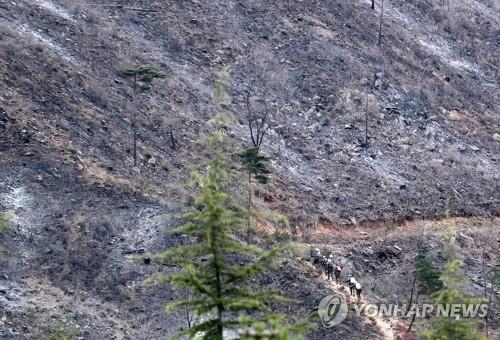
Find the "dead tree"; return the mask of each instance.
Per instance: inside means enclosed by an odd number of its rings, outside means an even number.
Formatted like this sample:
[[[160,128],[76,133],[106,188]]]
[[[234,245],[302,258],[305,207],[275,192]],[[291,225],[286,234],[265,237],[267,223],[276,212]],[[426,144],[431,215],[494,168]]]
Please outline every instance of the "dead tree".
[[[380,16],[379,29],[378,42],[378,46],[380,46],[381,45],[382,33],[383,20],[384,10],[384,0],[381,0],[381,11]]]
[[[134,167],[137,167],[137,140],[138,136],[137,119],[138,111],[137,98],[141,91],[150,90],[154,79],[163,79],[167,77],[155,68],[149,65],[143,65],[135,68],[124,68],[119,71],[125,77],[132,79],[132,85],[133,89],[132,96],[133,111],[131,119],[131,127],[133,138],[133,157]]]
[[[247,92],[246,99],[247,118],[249,131],[252,143],[254,148],[260,149],[265,136],[271,126],[269,120],[270,116],[266,98],[260,100],[263,104],[263,109],[259,110],[255,109],[251,102],[251,93],[254,82],[253,80],[251,85]]]
[[[292,90],[289,72],[287,68],[287,63],[278,62],[272,49],[264,46],[260,48],[253,50],[249,56],[248,62],[245,64],[243,72],[248,75],[244,85],[245,89],[241,98],[242,107],[246,112],[245,122],[248,126],[252,146],[256,148],[260,148],[267,134],[274,124],[275,120],[279,120],[280,116],[276,114],[280,103],[289,102]]]
[[[364,99],[365,99],[365,118],[364,116],[365,129],[364,142],[363,146],[368,148],[369,144],[369,139],[371,138],[369,135],[369,121],[371,117],[372,114],[376,111],[378,106],[376,97],[372,94],[367,94]]]
[[[177,145],[176,140],[174,136],[172,125],[170,123],[169,128],[170,144],[171,148],[174,150],[176,150]]]
[[[488,247],[494,248],[489,237],[484,237],[480,237],[472,238],[476,249],[480,251],[481,263],[481,272],[483,281],[482,284],[484,290],[483,292],[484,300],[488,305],[490,310],[492,305],[495,289],[500,286],[500,266],[494,266],[492,270],[488,271],[487,268],[487,260],[491,258],[487,251]],[[490,321],[487,313],[484,318],[485,331],[485,335],[488,339],[489,335],[489,329]]]
[[[368,117],[369,113],[368,106],[368,99],[366,99],[366,103],[365,120],[365,139],[364,143],[365,147],[368,147]]]

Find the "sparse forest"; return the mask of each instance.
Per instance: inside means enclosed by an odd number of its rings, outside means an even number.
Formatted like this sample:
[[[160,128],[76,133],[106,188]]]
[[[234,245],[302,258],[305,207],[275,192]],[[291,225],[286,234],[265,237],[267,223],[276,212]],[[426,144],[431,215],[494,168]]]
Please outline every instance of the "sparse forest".
[[[498,43],[500,4],[491,0],[394,2],[390,0],[346,1],[135,0],[98,3],[85,0],[21,0],[0,3],[0,291],[0,339],[232,339],[255,340],[344,339],[497,339],[500,335],[500,103]]]

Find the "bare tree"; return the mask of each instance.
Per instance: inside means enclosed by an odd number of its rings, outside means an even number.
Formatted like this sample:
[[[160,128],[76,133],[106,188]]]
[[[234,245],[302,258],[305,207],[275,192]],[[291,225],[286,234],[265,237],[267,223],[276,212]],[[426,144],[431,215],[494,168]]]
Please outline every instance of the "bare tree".
[[[500,285],[500,267],[498,266],[494,267],[490,270],[486,270],[488,265],[487,260],[490,259],[490,255],[488,253],[488,247],[494,248],[493,244],[496,238],[491,238],[489,234],[487,236],[483,236],[483,235],[473,238],[474,244],[476,249],[480,251],[481,265],[481,270],[483,282],[481,283],[483,287],[483,293],[484,299],[488,305],[490,310],[492,305],[495,291]],[[488,313],[484,316],[485,324],[485,334],[487,338],[489,335],[489,322]]]
[[[247,116],[248,126],[253,147],[260,149],[265,136],[271,126],[269,120],[270,115],[269,112],[267,100],[265,98],[260,101],[263,103],[263,109],[257,111],[251,102],[251,92],[252,88],[250,87],[247,92],[246,98],[246,102]]]
[[[377,100],[375,96],[371,94],[369,94],[365,96],[365,128],[364,145],[362,146],[368,147],[369,143],[369,119],[374,112],[378,109],[378,104]]]
[[[287,81],[288,74],[283,63],[277,61],[270,48],[262,48],[252,52],[248,62],[245,66],[243,71],[247,78],[245,93],[244,98],[242,98],[246,112],[246,120],[248,127],[252,146],[260,149],[265,137],[271,128],[279,110],[279,103],[288,101],[290,89],[288,86],[291,82]]]
[[[119,71],[124,76],[132,79],[132,85],[133,89],[132,96],[133,111],[131,119],[131,127],[133,139],[133,155],[134,167],[137,166],[137,136],[138,138],[137,119],[138,112],[137,105],[137,100],[138,94],[142,91],[150,89],[154,79],[162,79],[167,77],[154,67],[147,65],[143,65],[135,68],[124,68]]]
[[[366,101],[365,119],[365,137],[364,146],[367,147],[368,147],[368,117],[369,113],[368,98]]]
[[[383,20],[384,10],[384,0],[381,0],[381,8],[380,17],[379,28],[378,43],[379,47],[381,45],[382,33]]]
[[[174,150],[176,150],[177,146],[177,142],[174,136],[173,129],[172,125],[170,123],[169,125],[169,131],[170,143],[170,147]]]

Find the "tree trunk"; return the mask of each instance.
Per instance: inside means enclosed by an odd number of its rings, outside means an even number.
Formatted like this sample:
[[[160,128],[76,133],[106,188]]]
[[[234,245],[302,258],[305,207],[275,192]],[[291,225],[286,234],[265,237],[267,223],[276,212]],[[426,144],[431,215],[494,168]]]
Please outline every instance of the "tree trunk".
[[[371,9],[375,9],[375,0],[372,0],[371,5]]]
[[[217,327],[217,339],[223,340],[223,333],[222,314],[222,308],[219,306],[217,306],[217,320],[218,318]]]
[[[251,173],[249,170],[248,177],[248,208],[249,212],[248,220],[247,233],[246,238],[247,244],[250,244],[251,223],[252,205],[252,196],[251,177]]]
[[[169,127],[170,131],[171,147],[174,151],[176,148],[176,142],[173,134],[173,130],[171,124]]]
[[[137,132],[135,126],[136,126],[136,122],[134,118],[134,123],[133,140],[133,149],[134,167],[138,166],[137,165]]]
[[[365,147],[369,146],[368,145],[368,104],[367,107],[365,114]]]
[[[192,328],[191,327],[191,317],[189,309],[187,305],[185,307],[185,313],[187,324],[188,329]],[[189,298],[189,292],[186,288],[185,293],[185,299],[188,300]]]
[[[216,331],[216,335],[215,339],[223,340],[223,318],[222,314],[224,309],[224,305],[222,301],[222,290],[221,269],[219,266],[220,261],[219,256],[220,246],[219,241],[215,235],[213,235],[212,238],[211,252],[213,256],[213,266],[216,280],[215,283],[216,293],[215,291],[216,310],[217,314]]]
[[[411,292],[408,304],[406,311],[407,314],[408,312],[411,307],[411,305],[413,301],[413,297],[416,281],[416,276],[415,274],[413,281],[412,280],[412,285]]]
[[[218,260],[218,256],[214,256],[214,264],[216,275],[216,284],[217,300],[218,300],[216,308],[217,310],[217,324],[216,329],[217,339],[223,340],[223,320],[222,315],[223,309],[223,305],[221,301],[222,297],[222,287],[220,275],[220,270],[217,262]]]
[[[379,31],[378,43],[379,47],[381,45],[382,33],[383,18],[384,10],[384,0],[382,0],[381,3],[381,12],[380,16]]]
[[[134,167],[138,166],[137,165],[137,110],[136,105],[137,107],[136,101],[137,81],[137,77],[134,73],[133,95],[133,113],[132,122],[133,144],[133,153]]]
[[[487,277],[486,268],[486,262],[485,258],[486,254],[486,251],[483,247],[482,258],[482,273],[483,277],[484,295],[486,301],[488,301],[488,304],[491,305],[491,293],[490,295],[490,299],[488,299],[488,295],[487,280],[486,275]],[[485,330],[486,338],[488,338],[489,334],[489,332],[488,313],[487,312],[484,318],[485,320]],[[495,290],[494,289],[494,286],[492,283],[491,291]]]
[[[416,318],[416,313],[417,315],[416,311],[412,316],[412,319],[409,326],[407,331],[408,333],[412,331],[411,330]],[[418,290],[415,298],[415,303],[418,304],[419,291],[418,293]]]

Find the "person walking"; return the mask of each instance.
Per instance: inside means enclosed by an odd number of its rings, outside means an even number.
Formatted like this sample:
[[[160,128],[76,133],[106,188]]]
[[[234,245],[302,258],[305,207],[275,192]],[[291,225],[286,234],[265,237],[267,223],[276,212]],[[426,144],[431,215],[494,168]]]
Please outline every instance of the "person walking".
[[[322,262],[323,260],[322,264],[323,266],[323,270],[326,276],[328,273],[327,267],[328,259],[326,256],[324,256]]]
[[[334,269],[334,274],[336,283],[339,284],[341,283],[341,275],[342,267],[340,265],[336,265]]]
[[[329,280],[333,280],[334,266],[334,264],[332,258],[329,258],[327,261],[326,267],[327,271],[327,279]]]
[[[346,282],[349,288],[350,294],[351,296],[354,295],[355,286],[356,282],[355,278],[351,275],[353,274],[349,274],[347,279]]]
[[[321,253],[319,249],[320,248],[315,248],[311,256],[313,265],[318,263],[319,262],[321,257]]]
[[[359,301],[360,303],[361,297],[362,287],[360,283],[357,280],[355,283],[355,289],[358,303]]]

